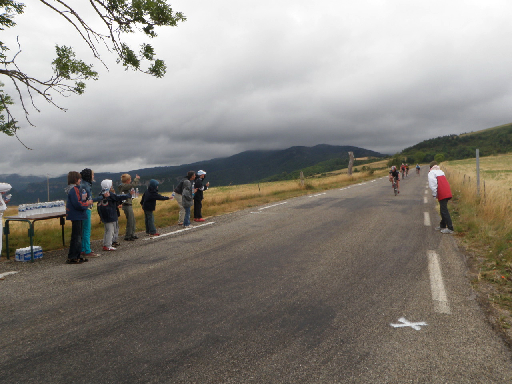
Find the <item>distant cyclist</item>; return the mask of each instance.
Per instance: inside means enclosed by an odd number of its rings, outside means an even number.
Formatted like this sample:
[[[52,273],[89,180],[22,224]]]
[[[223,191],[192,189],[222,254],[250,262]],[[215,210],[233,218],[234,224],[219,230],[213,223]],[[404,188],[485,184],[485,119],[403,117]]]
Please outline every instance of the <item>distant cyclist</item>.
[[[416,171],[419,176],[420,173],[420,169],[421,169],[418,163],[416,166]]]
[[[406,171],[406,175],[408,178],[409,166],[406,162],[405,167]]]
[[[405,173],[406,167],[404,163],[403,162],[400,168],[400,170],[402,174],[402,179],[406,178],[405,177]]]
[[[393,179],[396,180],[398,193],[399,193],[399,180],[400,182],[399,176],[399,172],[396,167],[397,166],[392,166],[390,171],[389,172],[389,181],[393,183]]]

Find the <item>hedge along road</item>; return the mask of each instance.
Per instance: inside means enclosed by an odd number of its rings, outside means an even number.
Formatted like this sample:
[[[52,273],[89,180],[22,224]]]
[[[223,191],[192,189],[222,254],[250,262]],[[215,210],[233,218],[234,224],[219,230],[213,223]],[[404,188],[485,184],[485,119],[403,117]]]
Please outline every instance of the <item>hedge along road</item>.
[[[128,382],[147,383],[462,383],[500,383],[512,381],[512,361],[510,351],[487,323],[466,279],[463,259],[450,235],[443,235],[433,229],[438,220],[437,206],[426,190],[426,177],[412,176],[401,182],[401,194],[395,197],[386,178],[210,219],[207,225],[146,241],[139,240],[134,247],[103,256],[81,265],[37,265],[1,281],[0,366],[1,382],[104,383]]]

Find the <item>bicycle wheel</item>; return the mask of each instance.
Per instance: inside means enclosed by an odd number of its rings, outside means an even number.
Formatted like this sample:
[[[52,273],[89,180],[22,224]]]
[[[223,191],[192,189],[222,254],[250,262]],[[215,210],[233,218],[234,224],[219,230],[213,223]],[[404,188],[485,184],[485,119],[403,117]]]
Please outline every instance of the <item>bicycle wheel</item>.
[[[394,193],[396,197],[397,195],[397,187],[395,183],[394,188]]]

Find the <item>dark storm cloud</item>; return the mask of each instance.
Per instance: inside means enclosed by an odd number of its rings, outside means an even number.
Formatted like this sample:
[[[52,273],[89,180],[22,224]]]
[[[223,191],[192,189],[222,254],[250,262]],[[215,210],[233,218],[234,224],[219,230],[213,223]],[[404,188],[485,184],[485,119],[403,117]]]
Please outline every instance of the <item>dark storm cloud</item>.
[[[24,126],[19,138],[34,150],[28,151],[14,139],[3,137],[0,143],[2,173],[58,174],[88,166],[100,171],[120,171],[160,165],[175,165],[228,156],[249,149],[276,149],[299,145],[313,146],[317,144],[352,145],[391,154],[429,138],[477,130],[510,122],[509,107],[512,101],[512,83],[508,72],[512,62],[506,39],[512,29],[507,16],[512,6],[499,1],[480,2],[459,0],[448,2],[437,0],[422,4],[399,0],[349,2],[322,0],[315,3],[255,1],[239,2],[224,0],[214,2],[200,0],[191,2],[172,2],[173,8],[184,12],[189,20],[176,28],[160,32],[154,43],[158,54],[163,53],[168,69],[165,79],[155,79],[143,74],[124,71],[106,56],[108,71],[96,62],[95,67],[101,74],[99,81],[90,83],[84,96],[56,100],[69,110],[64,113],[50,106],[38,104],[41,114],[31,112],[31,118],[37,127]],[[37,52],[36,60],[27,54],[24,58],[25,68],[37,71],[53,59],[45,51],[64,34],[66,41],[75,41],[81,55],[90,55],[69,30],[64,30],[28,6],[26,14],[18,19],[24,40],[28,52]],[[44,20],[47,36],[44,44],[39,44],[39,20]]]

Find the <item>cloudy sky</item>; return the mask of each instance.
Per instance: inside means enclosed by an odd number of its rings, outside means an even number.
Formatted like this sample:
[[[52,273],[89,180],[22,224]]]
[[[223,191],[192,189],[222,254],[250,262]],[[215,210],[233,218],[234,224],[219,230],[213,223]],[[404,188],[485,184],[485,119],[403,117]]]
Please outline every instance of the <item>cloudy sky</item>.
[[[162,80],[124,69],[115,63],[115,58],[102,51],[108,70],[93,58],[74,30],[56,14],[37,1],[27,2],[26,13],[16,18],[18,26],[2,32],[2,39],[15,51],[14,41],[18,36],[22,51],[16,61],[25,72],[45,78],[50,76],[55,44],[73,45],[80,58],[93,63],[101,78],[88,84],[85,95],[67,98],[55,96],[55,101],[68,111],[63,112],[38,98],[34,101],[39,113],[28,104],[32,127],[19,115],[22,128],[18,135],[30,152],[13,137],[0,136],[0,173],[41,174],[54,176],[89,167],[97,171],[122,171],[162,165],[176,165],[232,155],[250,149],[282,149],[297,145],[312,146],[318,144],[351,145],[391,154],[429,138],[478,130],[512,122],[512,47],[510,43],[512,4],[509,0],[432,0],[425,2],[406,0],[279,0],[179,0],[170,2],[174,10],[183,12],[189,19],[175,28],[160,29],[153,42],[158,56],[166,61],[168,73]],[[87,0],[72,0],[73,4],[87,5]],[[9,91],[8,79],[0,79]],[[93,16],[84,7],[85,17]],[[91,24],[101,26],[90,17]]]

